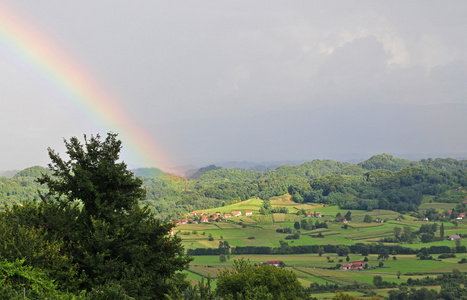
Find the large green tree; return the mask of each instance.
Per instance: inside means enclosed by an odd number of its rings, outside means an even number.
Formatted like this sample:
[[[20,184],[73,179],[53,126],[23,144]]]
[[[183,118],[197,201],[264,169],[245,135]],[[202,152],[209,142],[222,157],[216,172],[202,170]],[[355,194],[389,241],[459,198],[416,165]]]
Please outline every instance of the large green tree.
[[[65,160],[52,149],[48,150],[51,161],[49,165],[52,174],[44,174],[37,181],[48,186],[49,194],[41,197],[49,202],[52,197],[65,210],[76,205],[82,206],[79,215],[67,221],[73,224],[74,230],[69,232],[64,238],[80,271],[81,277],[81,288],[88,290],[97,289],[112,284],[122,287],[121,292],[137,299],[161,299],[174,288],[174,283],[179,281],[176,272],[185,269],[191,258],[184,255],[184,251],[180,238],[169,234],[173,224],[159,221],[150,213],[147,207],[140,207],[139,202],[145,198],[145,190],[142,186],[142,181],[134,176],[128,169],[124,162],[119,161],[119,155],[122,145],[116,134],[110,132],[103,141],[99,135],[84,138],[84,144],[75,137],[65,141],[66,153],[70,159]]]
[[[234,260],[233,268],[222,271],[217,278],[216,294],[224,299],[276,299],[280,300],[293,299],[308,299],[308,296],[303,293],[302,288],[295,274],[291,271],[276,267],[265,265],[259,267],[255,267],[243,259]]]

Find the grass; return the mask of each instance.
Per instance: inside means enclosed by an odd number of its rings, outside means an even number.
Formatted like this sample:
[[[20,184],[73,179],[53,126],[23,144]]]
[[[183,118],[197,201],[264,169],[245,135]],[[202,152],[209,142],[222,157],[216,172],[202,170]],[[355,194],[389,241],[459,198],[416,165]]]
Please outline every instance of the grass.
[[[421,210],[435,209],[441,211],[439,212],[452,209],[455,205],[456,204],[450,203],[424,203],[418,208]]]
[[[274,224],[274,220],[272,215],[252,215],[254,216],[249,217],[257,223],[255,224],[262,225],[272,225]]]

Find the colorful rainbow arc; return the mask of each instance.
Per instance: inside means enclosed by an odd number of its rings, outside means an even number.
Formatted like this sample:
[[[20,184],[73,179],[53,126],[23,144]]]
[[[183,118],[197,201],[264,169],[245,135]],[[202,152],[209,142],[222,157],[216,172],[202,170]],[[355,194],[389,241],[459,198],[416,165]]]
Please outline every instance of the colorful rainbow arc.
[[[34,69],[47,79],[54,88],[58,89],[78,108],[84,111],[99,125],[103,125],[115,132],[119,133],[121,139],[130,144],[124,144],[124,148],[129,147],[132,155],[136,155],[137,161],[143,162],[147,166],[154,166],[166,170],[174,167],[173,163],[162,149],[156,145],[154,141],[147,132],[125,114],[114,98],[101,87],[90,73],[80,64],[64,53],[51,39],[28,24],[22,19],[0,3],[0,45],[6,48],[29,67]]]

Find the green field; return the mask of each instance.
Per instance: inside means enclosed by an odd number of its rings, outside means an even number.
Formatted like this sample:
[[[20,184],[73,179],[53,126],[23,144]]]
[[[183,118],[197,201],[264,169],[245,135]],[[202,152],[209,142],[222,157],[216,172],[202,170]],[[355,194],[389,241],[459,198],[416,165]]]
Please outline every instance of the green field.
[[[271,200],[272,207],[289,207],[289,214],[279,213],[260,216],[259,211],[262,201],[258,199],[249,200],[220,208],[212,209],[206,212],[230,212],[234,210],[253,210],[253,216],[233,217],[220,222],[178,225],[175,230],[181,238],[186,249],[201,248],[217,248],[220,241],[228,241],[231,247],[246,246],[280,247],[280,241],[286,241],[290,246],[307,245],[352,245],[358,243],[377,243],[383,238],[394,236],[394,228],[410,227],[415,233],[423,224],[433,224],[404,214],[402,222],[395,220],[400,213],[384,210],[375,210],[370,212],[351,210],[352,220],[345,226],[334,219],[337,213],[346,214],[347,210],[340,209],[336,206],[328,206],[309,204],[298,204],[291,201],[289,197],[283,196]],[[455,258],[436,260],[439,255],[433,255],[434,260],[420,261],[416,255],[393,255],[381,265],[376,253],[368,255],[368,269],[360,271],[345,271],[332,269],[338,264],[346,263],[345,257],[340,257],[335,253],[326,253],[321,256],[317,254],[273,255],[230,255],[226,262],[221,263],[218,256],[195,256],[187,272],[189,281],[196,282],[208,275],[215,279],[220,269],[231,267],[235,259],[244,258],[255,264],[272,260],[281,260],[286,264],[286,268],[294,272],[303,286],[308,287],[311,283],[345,285],[357,283],[372,286],[373,277],[377,275],[382,276],[384,281],[403,283],[409,278],[413,279],[451,272],[454,268],[467,273],[467,264],[458,264],[459,259],[467,258],[467,253],[457,254]],[[300,230],[300,239],[285,240],[287,234],[275,232],[280,228],[289,228],[294,231],[294,223],[300,220],[326,222],[328,227],[314,230]],[[455,242],[446,239],[423,244],[416,238],[412,243],[387,244],[419,249],[432,246],[455,246]],[[461,219],[456,226],[448,222],[444,223],[445,235],[460,234],[467,235],[467,222]],[[323,214],[324,218],[307,218],[296,213],[302,209],[310,213],[319,212]],[[384,223],[363,223],[364,215],[383,219]],[[358,254],[349,254],[350,261],[364,260],[364,257]],[[331,293],[316,295],[320,300],[335,296]],[[422,205],[432,208],[437,207],[437,203],[428,202]],[[383,296],[388,290],[377,291]],[[311,237],[322,233],[323,238]],[[355,296],[362,296],[362,293],[354,292]],[[467,245],[462,239],[459,245]],[[399,271],[401,274],[400,279],[396,278]],[[214,241],[208,240],[211,235]],[[439,208],[445,207],[443,203]]]

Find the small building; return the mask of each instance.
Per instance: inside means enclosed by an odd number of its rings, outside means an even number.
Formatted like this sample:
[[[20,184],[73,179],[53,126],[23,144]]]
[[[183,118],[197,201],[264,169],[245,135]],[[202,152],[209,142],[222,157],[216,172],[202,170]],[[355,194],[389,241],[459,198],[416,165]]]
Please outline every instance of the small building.
[[[311,213],[306,213],[306,217],[313,217],[313,214]]]
[[[208,220],[212,222],[214,221],[217,221],[218,217],[219,216],[213,216]]]
[[[315,216],[316,218],[320,218],[323,217],[322,213],[316,213]]]
[[[382,218],[378,217],[374,220],[378,223],[383,223],[384,221]]]
[[[226,214],[225,213],[224,218],[230,218],[233,216],[230,214]]]
[[[267,261],[267,264],[271,266],[279,267],[282,262],[284,261],[281,260],[277,260],[279,261]]]
[[[192,216],[196,216],[198,214],[195,212],[191,212],[190,215]]]
[[[343,264],[340,268],[340,270],[348,270],[352,268],[352,265],[350,264]]]
[[[458,235],[449,235],[447,238],[452,241],[455,241],[463,239]]]
[[[341,222],[344,223],[348,223],[349,221],[345,219]]]
[[[201,222],[208,222],[208,217],[209,216],[205,215],[203,217],[202,215]]]
[[[360,270],[365,268],[366,264],[364,261],[355,261],[350,263],[352,268],[352,269],[356,270],[354,269]]]
[[[396,221],[401,221],[404,219],[400,216],[399,215],[396,219]]]
[[[235,216],[241,216],[242,212],[241,214],[241,211],[232,211],[232,215]]]
[[[252,215],[252,211],[250,210],[246,210],[245,212],[245,216],[251,216]]]

